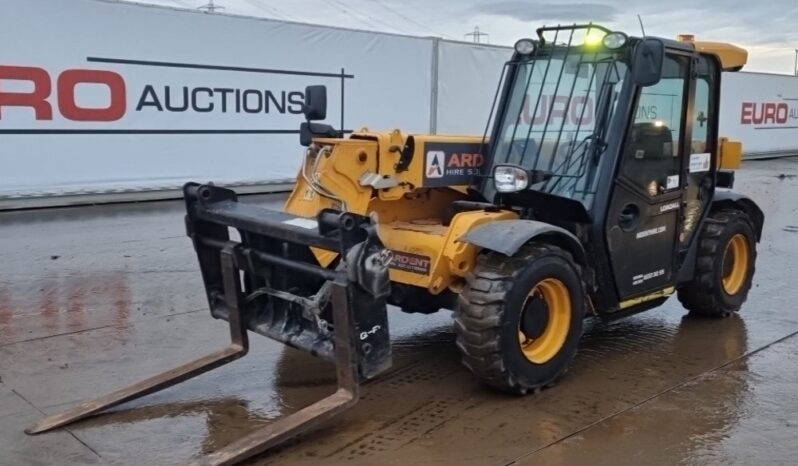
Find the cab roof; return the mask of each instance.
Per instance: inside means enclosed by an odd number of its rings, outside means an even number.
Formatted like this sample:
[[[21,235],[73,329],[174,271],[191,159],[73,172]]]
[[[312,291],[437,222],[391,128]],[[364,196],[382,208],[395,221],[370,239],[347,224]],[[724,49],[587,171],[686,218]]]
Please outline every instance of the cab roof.
[[[729,43],[708,41],[696,41],[692,35],[679,35],[677,40],[681,42],[692,43],[696,50],[702,53],[713,55],[717,57],[721,65],[722,71],[738,71],[744,67],[747,62],[748,54],[747,50]]]

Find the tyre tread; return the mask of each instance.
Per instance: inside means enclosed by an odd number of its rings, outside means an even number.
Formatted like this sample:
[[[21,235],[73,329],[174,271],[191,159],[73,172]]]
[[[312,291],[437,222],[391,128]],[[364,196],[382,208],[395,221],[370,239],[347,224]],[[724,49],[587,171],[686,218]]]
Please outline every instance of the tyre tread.
[[[514,376],[505,363],[504,356],[501,351],[501,335],[502,319],[508,295],[515,281],[531,262],[542,257],[552,255],[559,256],[566,260],[574,269],[581,282],[581,271],[570,253],[556,246],[543,243],[530,243],[512,257],[493,252],[484,253],[478,256],[476,268],[466,277],[467,285],[459,297],[455,319],[456,343],[462,355],[462,363],[491,386],[502,391],[518,394],[523,394],[549,386],[567,370],[567,363],[551,378],[533,386],[524,385]]]
[[[739,310],[739,305],[735,308],[730,308],[724,305],[720,298],[720,293],[723,293],[722,284],[716,280],[715,260],[719,254],[723,254],[725,245],[721,243],[721,238],[726,228],[735,221],[743,221],[752,226],[750,218],[744,212],[736,210],[721,210],[710,215],[700,233],[696,264],[695,276],[692,280],[679,288],[677,296],[682,305],[693,315],[708,317],[727,317]],[[751,264],[751,278],[755,271],[756,250],[755,245],[751,244],[752,257]],[[741,291],[744,295],[743,303],[747,297],[748,288]]]

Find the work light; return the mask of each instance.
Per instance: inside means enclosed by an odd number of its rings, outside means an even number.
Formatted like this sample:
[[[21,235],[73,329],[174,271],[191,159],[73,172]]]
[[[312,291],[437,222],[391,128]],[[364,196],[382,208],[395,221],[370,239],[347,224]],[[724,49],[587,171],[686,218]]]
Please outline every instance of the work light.
[[[603,30],[595,29],[589,29],[586,34],[584,41],[584,46],[592,48],[601,45],[604,38],[607,34]]]
[[[536,48],[536,43],[534,40],[527,38],[522,38],[515,43],[514,48],[517,53],[521,55],[528,55],[534,52]]]
[[[608,49],[614,50],[624,46],[628,39],[627,35],[622,32],[611,32],[603,37],[602,42],[604,46]]]
[[[496,191],[503,193],[508,193],[521,191],[526,189],[529,185],[529,174],[526,170],[518,165],[496,165],[494,169],[493,178]]]

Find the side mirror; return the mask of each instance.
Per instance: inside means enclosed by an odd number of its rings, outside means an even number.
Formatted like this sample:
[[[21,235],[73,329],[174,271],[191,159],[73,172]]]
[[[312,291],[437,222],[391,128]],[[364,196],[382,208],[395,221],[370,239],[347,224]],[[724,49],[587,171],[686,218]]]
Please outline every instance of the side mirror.
[[[302,110],[307,121],[324,120],[326,116],[327,99],[326,86],[322,85],[313,85],[305,87],[305,98]]]
[[[634,82],[638,85],[644,87],[655,85],[659,82],[662,76],[665,48],[663,42],[657,39],[649,38],[644,38],[635,47],[633,54],[631,75]]]

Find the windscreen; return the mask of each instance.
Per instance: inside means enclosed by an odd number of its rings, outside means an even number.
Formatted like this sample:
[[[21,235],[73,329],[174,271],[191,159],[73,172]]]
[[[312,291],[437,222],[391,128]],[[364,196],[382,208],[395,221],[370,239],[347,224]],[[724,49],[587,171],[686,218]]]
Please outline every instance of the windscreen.
[[[529,169],[550,172],[552,176],[546,181],[533,185],[532,189],[583,201],[589,208],[594,192],[593,183],[604,142],[605,132],[611,120],[617,97],[627,73],[627,66],[619,57],[623,54],[592,50],[586,46],[573,47],[554,45],[542,48],[527,59],[508,63],[506,77],[510,82],[510,89],[504,100],[504,112],[497,112],[500,123],[494,134],[491,164],[506,163],[519,165]],[[492,183],[488,179],[483,188],[483,194],[492,198]]]

